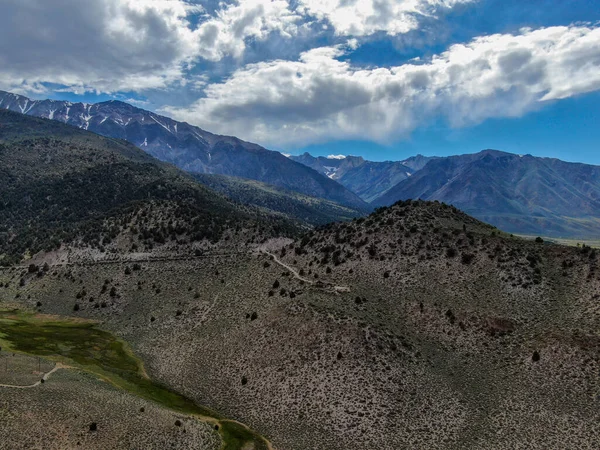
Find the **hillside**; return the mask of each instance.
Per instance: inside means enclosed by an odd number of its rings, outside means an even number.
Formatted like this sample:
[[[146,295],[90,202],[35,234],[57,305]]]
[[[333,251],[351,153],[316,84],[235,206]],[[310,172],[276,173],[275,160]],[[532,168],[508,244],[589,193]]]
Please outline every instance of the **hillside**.
[[[94,104],[75,103],[50,100],[35,101],[22,96],[0,91],[0,108],[25,114],[54,120],[110,137],[127,140],[158,159],[175,165],[187,172],[229,175],[256,180],[314,197],[323,198],[364,212],[371,211],[370,207],[356,195],[337,183],[306,167],[287,158],[278,152],[268,150],[258,145],[246,142],[234,137],[216,135],[186,123],[173,120],[119,101],[111,101]]]
[[[252,180],[222,175],[195,174],[194,178],[211,189],[221,193],[230,199],[243,205],[250,205],[268,210],[274,214],[280,213],[290,220],[295,220],[308,225],[322,225],[330,222],[347,220],[364,215],[363,210],[356,210],[322,198],[312,197],[264,183]]]
[[[430,161],[424,168],[398,184],[373,202],[374,206],[389,205],[399,200],[414,199],[437,200],[451,204],[482,220],[491,223],[508,232],[559,237],[596,237],[600,231],[600,167],[561,161],[556,159],[517,155],[496,151],[487,150],[476,154],[447,157]]]
[[[233,204],[221,196],[197,183],[188,175],[155,159],[127,142],[104,137],[52,121],[30,117],[8,111],[0,111],[0,178],[4,181],[0,186],[0,252],[3,264],[17,261],[28,254],[57,249],[65,242],[84,245],[104,252],[113,247],[126,245],[130,251],[147,249],[170,242],[188,244],[219,240],[228,229],[265,227],[266,236],[293,231],[294,227],[286,221]]]
[[[100,321],[102,327],[127,341],[144,362],[151,378],[268,436],[273,448],[285,450],[329,449],[424,449],[587,448],[600,432],[598,372],[600,357],[598,290],[600,286],[597,252],[589,248],[572,248],[513,238],[445,204],[424,202],[402,202],[351,222],[324,226],[293,242],[272,241],[253,252],[194,259],[142,261],[138,271],[128,271],[129,261],[115,261],[110,264],[54,266],[42,278],[13,271],[0,271],[0,301],[50,314],[68,315]],[[133,419],[105,418],[98,439],[128,430],[131,437],[139,434],[131,426],[140,414],[127,402],[123,406]],[[39,424],[40,436],[48,435],[49,418],[40,411],[41,400],[28,398],[27,417]],[[74,444],[83,433],[71,425],[64,425],[63,442]],[[100,406],[116,401],[107,394],[102,394]],[[15,421],[26,416],[19,407]],[[80,382],[74,379],[70,385],[79,390]],[[57,401],[60,412],[67,406]]]

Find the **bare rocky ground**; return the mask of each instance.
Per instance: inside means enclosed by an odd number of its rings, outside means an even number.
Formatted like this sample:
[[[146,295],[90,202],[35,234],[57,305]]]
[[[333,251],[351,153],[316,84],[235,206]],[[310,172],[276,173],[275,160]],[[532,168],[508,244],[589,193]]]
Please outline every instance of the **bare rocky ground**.
[[[267,254],[258,251],[229,256],[141,262],[137,268],[128,262],[50,267],[41,277],[22,268],[0,271],[0,297],[5,304],[16,303],[48,313],[92,318],[128,341],[145,362],[149,375],[199,402],[248,425],[271,440],[275,449],[414,449],[595,448],[600,430],[600,278],[594,250],[563,247],[511,238],[442,204],[403,204],[379,212],[369,218],[319,229],[296,243],[282,242],[275,255],[312,284],[297,278]],[[84,376],[63,372],[63,389],[95,395],[101,383],[87,390],[72,379]],[[134,415],[125,417],[121,426],[141,440],[145,430]],[[49,430],[70,425],[68,418],[59,415],[37,419]],[[153,435],[159,443],[172,438],[168,427]],[[5,415],[19,401],[3,396]],[[139,402],[105,387],[123,402]],[[0,429],[0,436],[14,438],[16,430]],[[175,448],[189,448],[186,441],[175,441]],[[35,396],[23,399],[22,404],[38,401]],[[43,386],[58,389],[54,379]],[[92,401],[88,398],[79,398],[78,406]],[[106,407],[107,417],[119,409]],[[347,288],[336,294],[334,286]],[[113,401],[107,394],[104,405]]]

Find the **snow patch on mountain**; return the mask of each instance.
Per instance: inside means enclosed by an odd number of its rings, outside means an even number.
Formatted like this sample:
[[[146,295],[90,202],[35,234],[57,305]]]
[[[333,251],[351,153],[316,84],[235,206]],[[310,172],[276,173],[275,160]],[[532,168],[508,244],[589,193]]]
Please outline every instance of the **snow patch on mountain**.
[[[81,117],[83,121],[84,122],[83,127],[85,130],[88,130],[90,121],[93,117],[93,116],[89,114],[89,109],[88,111],[88,115],[85,115],[81,114]]]
[[[173,133],[172,132],[169,127],[164,124],[155,118],[154,115],[150,115],[150,118],[154,120],[157,124],[161,125],[164,129],[171,133]]]
[[[326,171],[326,176],[332,179],[334,179],[335,176],[338,169],[337,167],[325,166],[323,166]]]

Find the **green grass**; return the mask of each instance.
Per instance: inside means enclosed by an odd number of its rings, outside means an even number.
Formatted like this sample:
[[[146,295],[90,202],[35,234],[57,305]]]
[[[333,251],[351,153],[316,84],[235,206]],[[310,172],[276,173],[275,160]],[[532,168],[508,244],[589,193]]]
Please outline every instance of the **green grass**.
[[[14,310],[12,311],[0,311],[0,346],[4,349],[59,361],[93,374],[120,388],[147,400],[155,402],[180,413],[196,416],[203,420],[219,426],[219,432],[223,441],[223,449],[231,450],[247,448],[252,443],[255,450],[269,449],[265,439],[238,422],[223,419],[218,413],[204,407],[148,378],[140,360],[136,358],[125,342],[105,331],[99,329],[92,323],[87,321],[63,319],[51,316],[35,315]]]

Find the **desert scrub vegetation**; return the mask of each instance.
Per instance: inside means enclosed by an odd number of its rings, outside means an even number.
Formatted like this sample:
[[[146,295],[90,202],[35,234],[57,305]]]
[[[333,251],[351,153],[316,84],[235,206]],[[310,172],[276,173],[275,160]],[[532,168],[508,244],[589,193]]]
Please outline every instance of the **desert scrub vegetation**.
[[[597,409],[599,354],[598,338],[600,273],[590,251],[513,238],[440,203],[404,202],[362,220],[323,227],[295,241],[276,241],[270,251],[309,282],[301,282],[266,253],[250,252],[185,260],[143,261],[140,271],[124,274],[131,261],[52,267],[41,279],[26,266],[0,270],[3,299],[55,314],[71,314],[75,297],[83,288],[88,293],[76,315],[102,321],[102,327],[126,339],[143,359],[152,377],[194,400],[261,430],[280,449],[423,448],[562,448],[567,441],[583,448],[600,432]],[[185,418],[172,416],[168,426],[179,431],[186,427]],[[86,300],[92,296],[109,304],[98,309]],[[476,255],[470,264],[462,264],[462,253]],[[328,290],[326,286],[345,286],[350,292]],[[446,255],[449,248],[457,250],[453,257]],[[109,297],[113,285],[119,296]],[[98,421],[98,435],[106,425]],[[91,417],[82,426],[98,419]]]

